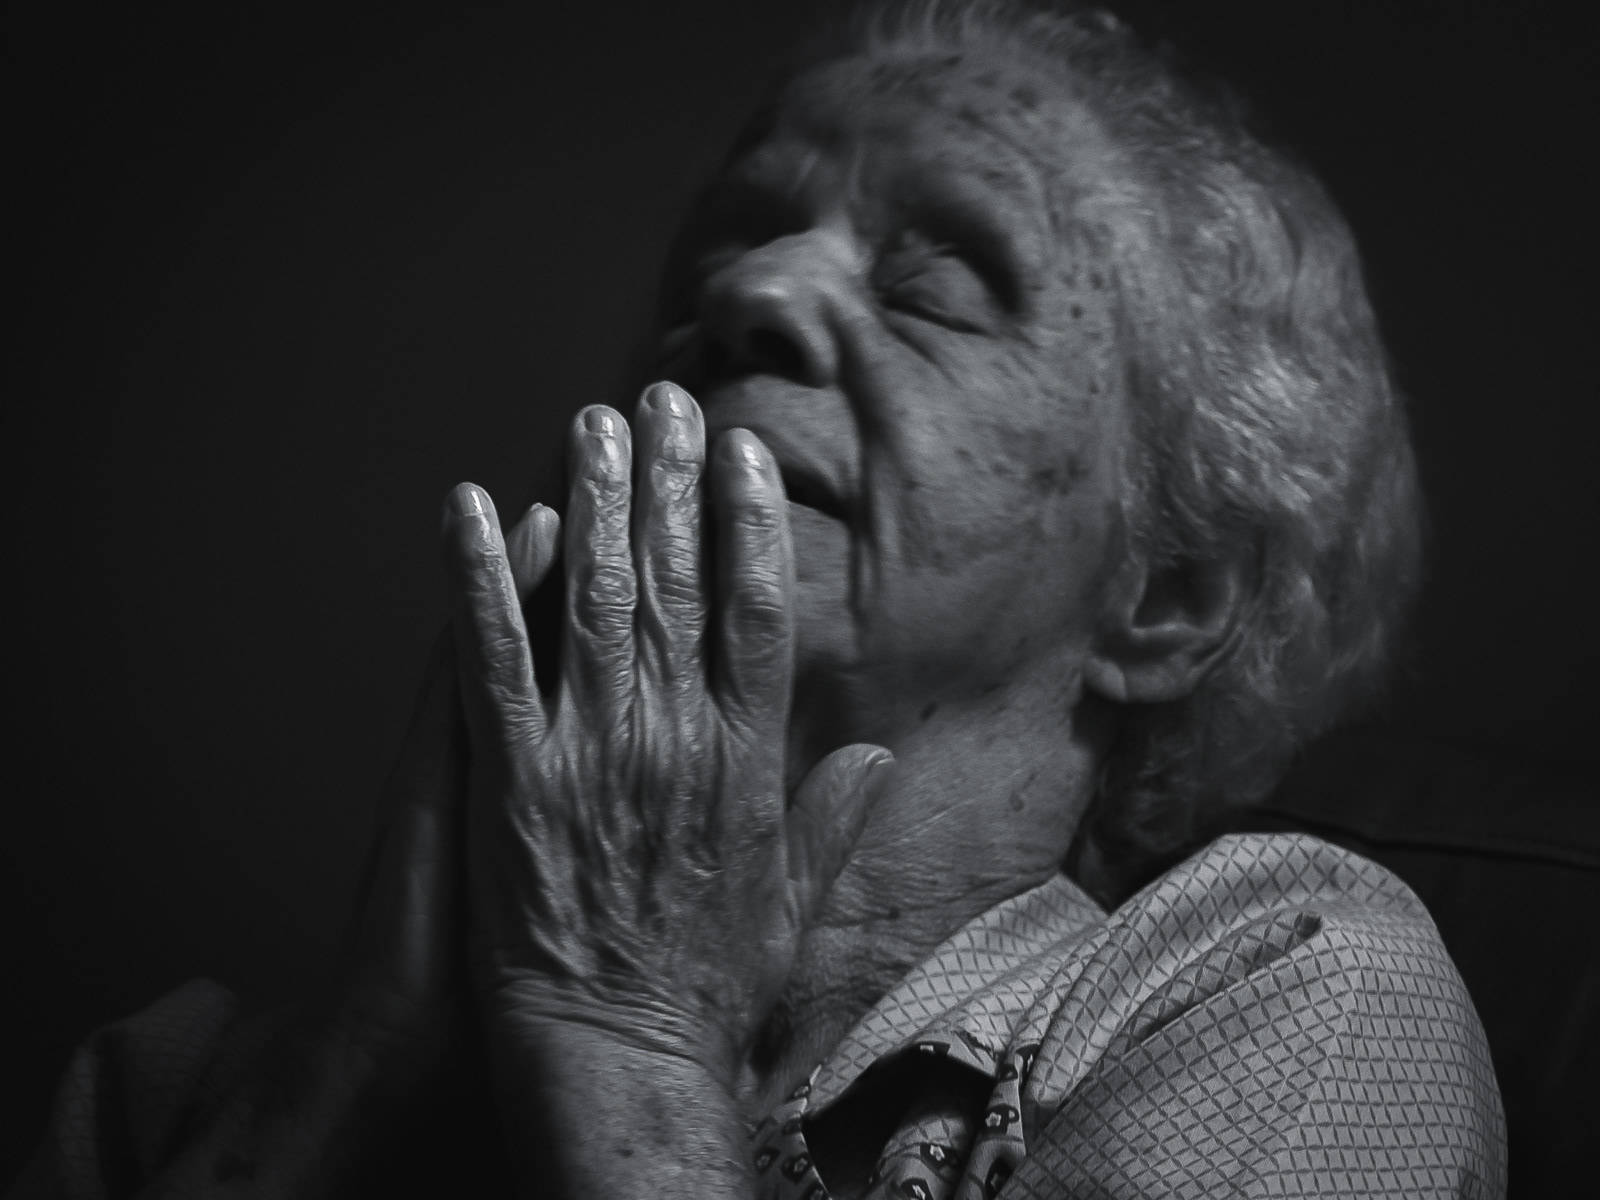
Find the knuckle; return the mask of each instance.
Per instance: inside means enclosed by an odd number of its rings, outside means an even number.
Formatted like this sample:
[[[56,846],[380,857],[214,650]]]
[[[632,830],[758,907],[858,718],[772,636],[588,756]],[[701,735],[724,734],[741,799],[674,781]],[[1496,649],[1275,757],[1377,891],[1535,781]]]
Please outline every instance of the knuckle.
[[[653,580],[652,592],[658,602],[675,610],[699,609],[703,607],[703,593],[691,571],[681,571],[678,564],[673,564],[673,569],[657,571]]]
[[[490,704],[502,721],[513,725],[526,722],[532,718],[534,710],[527,689],[520,684],[514,684],[504,681],[490,682],[486,690]]]
[[[633,617],[633,606],[631,602],[621,602],[611,599],[595,598],[573,607],[571,618],[574,631],[580,638],[613,641],[631,632]]]
[[[575,600],[583,605],[601,608],[614,606],[631,610],[635,598],[636,580],[631,564],[621,558],[610,556],[598,556],[576,565],[573,577]]]
[[[789,609],[788,592],[781,573],[763,565],[751,565],[735,572],[731,580],[730,601],[740,611],[742,618],[759,619],[765,614],[779,619],[786,617]]]
[[[502,558],[499,548],[486,538],[475,537],[458,543],[456,557],[461,570],[469,576],[476,576],[495,573]]]
[[[739,640],[741,653],[749,654],[766,647],[776,648],[786,642],[790,627],[788,607],[768,594],[758,595],[745,595],[738,597],[730,617],[735,637]]]
[[[594,512],[601,522],[626,512],[630,498],[628,481],[625,473],[602,470],[594,470],[580,475],[574,486],[575,497]]]
[[[483,590],[483,582],[486,576],[492,576],[499,567],[499,556],[482,546],[469,546],[462,549],[458,561],[461,571],[475,590]]]
[[[692,538],[687,530],[663,529],[650,538],[645,561],[652,576],[657,580],[692,580],[697,578],[701,565],[697,539]]]
[[[486,665],[491,671],[504,672],[516,663],[520,655],[521,646],[517,639],[504,631],[497,631],[484,638],[483,644],[483,657]],[[497,681],[496,686],[501,686]]]
[[[765,543],[775,541],[784,529],[786,520],[785,515],[775,506],[768,504],[764,498],[761,502],[744,504],[735,514],[733,523],[736,534],[747,540]]]
[[[701,480],[701,468],[697,460],[673,458],[657,458],[649,467],[648,476],[652,491],[660,501],[669,506],[678,506],[697,499]]]

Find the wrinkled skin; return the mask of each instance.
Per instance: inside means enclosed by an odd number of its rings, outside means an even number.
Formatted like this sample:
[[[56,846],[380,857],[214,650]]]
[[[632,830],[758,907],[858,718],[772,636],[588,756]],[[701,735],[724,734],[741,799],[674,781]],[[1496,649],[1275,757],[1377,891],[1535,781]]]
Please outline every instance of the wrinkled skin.
[[[572,1194],[625,1193],[637,1184],[630,1147],[577,1134],[692,1116],[700,1125],[660,1133],[706,1147],[703,1160],[686,1151],[662,1194],[739,1194],[739,1117],[763,1112],[903,971],[968,919],[1059,871],[1107,734],[1083,715],[1083,665],[1103,627],[1103,599],[1120,552],[1119,469],[1127,423],[1104,265],[1066,234],[1083,179],[1103,168],[1094,128],[1022,67],[956,59],[888,64],[845,60],[801,77],[735,156],[681,245],[662,369],[694,394],[662,386],[647,392],[630,435],[618,414],[590,409],[574,424],[561,677],[547,699],[534,676],[522,605],[553,559],[555,515],[536,510],[503,539],[489,498],[466,484],[453,495],[445,526],[456,601],[455,635],[472,762],[467,848],[475,999],[500,1050],[502,1102],[576,1157],[550,1169]],[[439,1014],[432,952],[401,951],[410,933],[377,935],[372,1012]],[[625,1072],[636,1088],[585,1091],[595,1060]],[[703,507],[709,515],[712,572],[701,559]],[[446,921],[406,926],[429,946]]]
[[[701,400],[711,432],[745,427],[772,448],[788,486],[797,566],[798,665],[788,761],[799,770],[840,742],[873,741],[893,749],[899,765],[809,937],[783,1005],[792,1040],[768,1069],[787,1077],[819,1058],[861,1010],[956,926],[1060,869],[1106,730],[1084,719],[1082,665],[1101,628],[1102,602],[1121,550],[1120,463],[1128,425],[1109,276],[1100,258],[1066,232],[1084,220],[1105,155],[1096,129],[1024,68],[972,61],[836,62],[796,81],[715,181],[676,251],[661,369]]]
[[[1057,869],[1074,818],[1075,762],[1016,777],[1015,741],[1046,736],[1070,746],[1080,689],[1075,665],[1094,634],[1097,594],[1116,546],[1117,463],[1126,424],[1103,265],[1062,233],[1078,193],[1072,179],[1099,169],[1096,131],[1023,68],[971,61],[830,64],[796,82],[715,182],[680,247],[663,366],[703,403],[708,440],[744,427],[769,448],[797,501],[787,505],[798,572],[791,606],[798,656],[786,762],[791,779],[841,742],[874,741],[893,747],[901,760],[822,916],[843,931],[894,924],[894,911],[942,928]],[[547,567],[554,530],[530,538],[527,519],[508,535],[510,565],[527,585]],[[576,575],[597,550],[572,528],[577,506],[594,500],[579,487],[568,514],[569,573]],[[986,756],[965,729],[1002,743],[1009,769],[997,788]],[[933,935],[917,929],[896,957],[913,956]],[[645,620],[641,645],[654,648],[659,633]],[[955,905],[938,903],[940,892],[971,892]]]
[[[479,988],[494,1030],[528,1023],[580,1022],[709,1067],[732,1089],[751,1039],[789,973],[799,941],[865,816],[868,783],[889,756],[873,746],[846,747],[814,769],[788,805],[783,784],[783,738],[792,680],[792,556],[781,485],[769,453],[748,433],[725,437],[710,468],[717,553],[715,579],[702,563],[704,436],[699,410],[681,390],[662,384],[648,391],[636,421],[641,461],[630,487],[631,438],[621,415],[595,407],[573,425],[574,481],[567,515],[568,605],[559,688],[549,705],[540,694],[513,573],[489,499],[469,484],[455,492],[447,527],[458,597],[456,631],[474,758],[468,858]]]

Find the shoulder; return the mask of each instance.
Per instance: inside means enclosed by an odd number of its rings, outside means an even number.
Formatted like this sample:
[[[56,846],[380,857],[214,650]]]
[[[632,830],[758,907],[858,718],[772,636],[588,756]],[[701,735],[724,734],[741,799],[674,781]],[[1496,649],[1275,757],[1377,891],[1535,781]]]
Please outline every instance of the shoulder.
[[[1027,1095],[1040,1145],[1073,1144],[1075,1171],[1147,1170],[1186,1154],[1204,1179],[1255,1177],[1285,1183],[1284,1172],[1347,1173],[1341,1186],[1383,1194],[1495,1194],[1503,1172],[1504,1136],[1498,1089],[1477,1013],[1425,909],[1403,882],[1374,863],[1308,836],[1244,835],[1220,839],[1155,881],[1111,914],[1093,949],[1051,991],[1051,1007]]]
[[[1222,837],[1152,882],[1109,915],[1091,945],[1064,961],[1048,1001],[1059,1004],[1058,1019],[1094,992],[1102,1030],[1108,1022],[1125,1033],[1154,1019],[1153,1012],[1195,1005],[1239,985],[1301,988],[1320,978],[1331,1018],[1367,994],[1388,994],[1420,974],[1465,1001],[1465,992],[1426,909],[1403,881],[1379,865],[1310,836],[1250,834]]]
[[[1100,1038],[1136,1043],[1186,1012],[1202,1010],[1293,1028],[1297,1035],[1404,1042],[1410,1050],[1447,1043],[1487,1058],[1481,1029],[1469,996],[1424,906],[1398,876],[1355,854],[1305,835],[1236,835],[1219,839],[1158,879],[1110,914],[1090,954],[1080,956],[1054,990],[1052,1025],[1083,1024],[1082,1004],[1099,1008],[1094,1021]]]

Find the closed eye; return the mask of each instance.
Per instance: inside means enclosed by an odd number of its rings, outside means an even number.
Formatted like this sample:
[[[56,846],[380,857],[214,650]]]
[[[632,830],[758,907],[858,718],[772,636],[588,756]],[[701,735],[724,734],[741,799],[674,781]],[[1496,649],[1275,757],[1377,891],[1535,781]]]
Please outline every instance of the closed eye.
[[[921,245],[901,248],[884,256],[876,273],[875,286],[886,308],[937,323],[958,332],[984,332],[995,313],[995,296],[975,267],[951,245]]]

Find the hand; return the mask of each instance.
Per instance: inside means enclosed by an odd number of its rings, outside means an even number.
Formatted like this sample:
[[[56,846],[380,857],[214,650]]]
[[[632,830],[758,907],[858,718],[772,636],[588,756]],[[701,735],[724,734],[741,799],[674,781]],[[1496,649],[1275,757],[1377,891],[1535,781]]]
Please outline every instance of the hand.
[[[234,1194],[305,1197],[392,1192],[395,1171],[429,1170],[428,1144],[459,1115],[458,1129],[471,1135],[470,1097],[448,1066],[465,1058],[463,972],[460,968],[459,827],[464,816],[466,750],[453,639],[448,633],[436,648],[404,747],[381,798],[378,825],[335,981],[306,1005],[286,1013],[225,1094],[204,1110],[177,1152],[143,1193],[153,1197]],[[558,521],[537,505],[508,536],[510,571],[523,596],[529,595],[553,557]],[[396,1143],[423,1154],[395,1154]],[[476,1169],[495,1171],[487,1158]]]
[[[459,870],[466,789],[466,730],[462,718],[454,642],[448,629],[435,645],[405,741],[380,799],[377,830],[367,861],[333,999],[335,1035],[359,1047],[394,1085],[411,1088],[434,1077],[462,1042],[463,999],[460,942]],[[525,602],[554,560],[559,523],[553,512],[535,504],[506,537],[508,557],[519,596]]]
[[[566,523],[566,613],[559,685],[548,703],[536,682],[522,608],[490,498],[472,485],[459,485],[447,505],[446,544],[453,570],[455,629],[472,760],[467,855],[478,978],[492,1033],[521,1025],[582,1024],[656,1051],[689,1057],[728,1082],[789,974],[801,936],[855,841],[889,755],[877,746],[846,746],[818,764],[786,805],[783,760],[793,661],[793,565],[784,492],[771,456],[754,436],[738,429],[724,436],[709,464],[715,571],[702,560],[702,477],[707,471],[703,424],[693,400],[672,385],[655,385],[642,399],[637,423],[638,465],[630,503],[631,441],[626,423],[611,409],[591,407],[572,426],[573,480]]]

